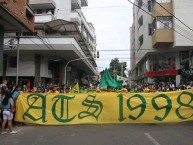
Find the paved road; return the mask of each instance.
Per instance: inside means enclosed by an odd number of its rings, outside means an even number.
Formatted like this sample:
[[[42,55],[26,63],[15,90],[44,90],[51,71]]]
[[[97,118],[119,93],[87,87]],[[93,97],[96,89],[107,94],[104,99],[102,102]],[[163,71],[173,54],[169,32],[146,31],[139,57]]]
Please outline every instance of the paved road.
[[[189,123],[165,124],[158,124],[154,125],[142,124],[128,124],[94,125],[87,125],[53,126],[24,126],[15,128],[15,130],[18,130],[18,134],[10,134],[0,135],[0,145],[193,145],[193,122],[187,122]]]

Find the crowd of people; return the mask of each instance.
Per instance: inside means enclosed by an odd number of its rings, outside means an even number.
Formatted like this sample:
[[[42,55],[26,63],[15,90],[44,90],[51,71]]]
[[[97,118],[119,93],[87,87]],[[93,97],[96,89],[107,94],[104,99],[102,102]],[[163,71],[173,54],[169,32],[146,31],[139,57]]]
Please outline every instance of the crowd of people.
[[[11,86],[7,86],[7,80],[3,80],[1,85],[0,83],[0,103],[1,117],[2,125],[1,134],[3,134],[7,133],[7,130],[5,130],[6,125],[8,128],[10,133],[16,133],[18,132],[12,130],[12,124],[16,108],[16,101],[20,93],[65,93],[67,94],[72,92],[72,90],[76,87],[60,87],[51,83],[50,83],[45,86],[41,86],[30,88],[25,85],[20,86],[20,85],[16,86],[12,83],[11,82]],[[87,86],[88,87],[82,86],[79,90],[79,85],[78,87],[78,91],[75,93],[86,93],[90,90],[98,92],[106,91],[107,92],[120,91],[133,93],[154,92],[163,92],[181,90],[189,89],[193,89],[193,82],[187,83],[182,82],[176,86],[174,82],[170,81],[170,82],[149,83],[139,84],[125,85],[120,89],[118,90],[109,86],[106,87],[108,88],[99,88],[99,86],[94,88],[94,89]]]
[[[142,92],[140,93],[145,92],[163,92],[174,91],[178,90],[193,89],[193,82],[188,83],[184,83],[183,81],[177,85],[176,86],[175,82],[167,82],[151,83],[139,84],[141,85],[134,84],[130,86],[125,86],[123,87],[128,89],[126,90],[129,92]]]
[[[1,126],[1,134],[10,133],[15,134],[13,133],[17,133],[17,131],[13,131],[12,129],[12,125],[14,121],[14,117],[16,109],[16,101],[19,95],[19,94],[24,93],[64,93],[68,94],[73,89],[70,87],[60,87],[51,83],[50,83],[45,86],[41,86],[30,88],[26,85],[17,85],[17,86],[13,83],[12,82],[8,84],[8,81],[3,79],[2,84],[0,84],[0,112],[1,116],[0,118]],[[81,88],[82,92],[83,91],[87,89],[84,87]],[[79,90],[78,88],[78,92],[79,94]]]

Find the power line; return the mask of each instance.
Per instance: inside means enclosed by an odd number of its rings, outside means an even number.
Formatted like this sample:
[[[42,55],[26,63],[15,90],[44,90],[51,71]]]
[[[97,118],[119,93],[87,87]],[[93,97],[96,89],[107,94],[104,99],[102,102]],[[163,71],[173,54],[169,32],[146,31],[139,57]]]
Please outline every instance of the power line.
[[[186,29],[182,27],[176,23],[172,24],[177,28],[181,30],[178,30],[185,34],[189,36],[189,37],[193,37],[193,34],[189,33],[191,32]],[[159,15],[164,16],[164,15],[158,12],[154,9],[153,10],[154,12]],[[175,17],[172,13],[171,15],[175,18]],[[148,8],[148,6],[145,7]],[[144,4],[144,3],[143,2],[143,4]],[[162,7],[163,7],[163,6],[162,5]]]
[[[190,30],[193,31],[193,29],[191,28],[183,22],[172,13],[168,10],[155,0],[153,0],[153,1],[163,8],[165,10],[170,14],[176,19]]]
[[[191,33],[189,33],[191,32],[186,29],[175,23],[173,25],[177,28],[181,30],[179,31],[181,31],[190,37],[193,37],[193,34]],[[159,15],[162,16],[164,15],[158,12],[154,9],[153,8],[153,12],[154,12]],[[147,8],[149,7],[145,4],[143,2],[144,7],[146,5],[146,9]],[[171,15],[175,17],[172,13]],[[163,7],[163,6],[162,5],[162,7]]]
[[[172,24],[178,29],[180,30],[178,31],[180,31],[189,36],[189,37],[193,37],[193,34],[191,33],[189,33],[191,32],[186,29],[182,27],[176,23]],[[158,12],[154,9],[153,11],[162,16],[164,16]],[[176,16],[171,13],[171,14],[174,18],[178,18]],[[182,21],[181,21],[183,25],[187,27],[189,29],[186,25],[185,23],[184,25]],[[163,7],[163,6],[162,5],[162,7]],[[166,8],[166,10],[167,10],[167,9]]]

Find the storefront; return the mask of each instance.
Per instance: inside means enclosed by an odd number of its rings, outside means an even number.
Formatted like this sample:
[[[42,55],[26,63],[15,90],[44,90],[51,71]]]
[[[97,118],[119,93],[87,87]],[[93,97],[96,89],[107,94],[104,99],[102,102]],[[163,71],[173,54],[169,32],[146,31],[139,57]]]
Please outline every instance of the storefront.
[[[167,82],[171,81],[175,81],[175,77],[178,73],[177,69],[176,71],[175,53],[169,53],[165,54],[158,54],[149,56],[146,62],[146,70],[145,77],[152,78],[149,80],[158,82],[162,81]]]
[[[182,81],[188,83],[188,82],[192,82],[193,80],[193,52],[192,50],[190,51],[181,51],[180,54],[180,69],[178,70],[178,74],[179,74]]]

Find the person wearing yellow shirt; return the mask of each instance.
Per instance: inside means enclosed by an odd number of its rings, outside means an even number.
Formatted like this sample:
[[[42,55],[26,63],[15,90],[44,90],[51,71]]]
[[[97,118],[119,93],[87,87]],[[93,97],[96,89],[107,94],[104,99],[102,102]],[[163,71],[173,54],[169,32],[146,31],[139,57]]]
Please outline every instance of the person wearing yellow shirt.
[[[57,93],[57,94],[61,92],[57,91],[57,87],[55,85],[53,88],[53,93]]]
[[[70,94],[70,88],[68,87],[65,88],[65,93],[68,94]]]
[[[128,92],[127,87],[128,86],[124,85],[121,91],[126,92]]]

